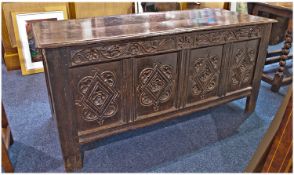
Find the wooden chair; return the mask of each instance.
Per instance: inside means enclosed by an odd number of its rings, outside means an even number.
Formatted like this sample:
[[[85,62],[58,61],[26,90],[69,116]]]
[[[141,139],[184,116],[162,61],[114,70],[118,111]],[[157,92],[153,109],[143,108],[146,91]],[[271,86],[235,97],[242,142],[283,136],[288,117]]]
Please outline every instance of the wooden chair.
[[[294,57],[291,55],[289,55],[290,49],[292,46],[292,3],[275,2],[269,3],[265,3],[253,2],[248,4],[248,12],[253,15],[260,16],[277,19],[280,22],[273,24],[270,41],[270,44],[277,44],[280,42],[285,41],[282,49],[280,50],[274,51],[267,53],[267,57],[266,60],[265,65],[271,64],[279,62],[279,67],[273,77],[268,74],[264,72],[262,76],[262,80],[272,85],[271,90],[274,92],[278,92],[281,86],[286,85],[292,83],[292,75],[285,76],[287,72],[286,67],[286,60],[292,59]]]
[[[10,160],[8,150],[10,145],[13,144],[13,139],[7,118],[4,108],[3,103],[2,106],[2,167],[3,167],[5,172],[13,172],[14,170],[14,169]]]

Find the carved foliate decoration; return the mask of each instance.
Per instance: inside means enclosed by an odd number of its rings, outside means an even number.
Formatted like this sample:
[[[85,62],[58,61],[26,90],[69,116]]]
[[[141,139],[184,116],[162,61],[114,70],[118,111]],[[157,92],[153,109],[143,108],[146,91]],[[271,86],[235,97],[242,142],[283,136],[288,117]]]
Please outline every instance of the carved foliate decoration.
[[[116,88],[116,76],[113,72],[109,71],[100,72],[99,70],[93,70],[94,74],[93,76],[86,76],[81,79],[78,83],[78,91],[81,96],[80,100],[76,100],[76,105],[80,107],[81,111],[80,117],[86,121],[97,121],[99,125],[102,125],[105,119],[112,117],[117,113],[118,109],[117,98],[118,100],[119,94]]]
[[[182,49],[183,48],[191,48],[193,45],[193,36],[189,35],[185,35],[183,36],[178,36],[177,39],[177,44],[178,48]]]
[[[89,48],[85,49],[81,49],[73,53],[72,54],[72,65],[75,65],[93,61],[98,61],[112,59],[128,57],[158,52],[162,50],[170,50],[174,48],[174,42],[172,39],[166,38],[167,39],[151,40],[127,43],[110,45],[105,46]]]
[[[234,32],[237,39],[245,38],[249,38],[256,37],[260,36],[262,31],[263,31],[263,28],[261,26],[257,27],[256,26],[254,27],[244,28],[236,29],[236,31]]]
[[[233,64],[229,67],[231,67],[230,73],[231,71],[231,86],[235,88],[238,88],[242,87],[243,84],[247,83],[251,80],[254,69],[256,53],[255,50],[248,47],[244,47],[246,48],[237,48],[237,51],[233,58],[234,58]]]
[[[195,44],[198,45],[207,45],[216,43],[220,43],[225,41],[224,38],[224,34],[225,36],[224,32],[210,32],[212,33],[207,33],[199,34],[195,36]]]
[[[181,49],[186,49],[219,44],[260,37],[262,34],[263,26],[248,26],[248,27],[211,31],[200,32],[195,32],[186,34],[182,34],[174,36],[170,36],[160,39],[145,39],[141,41],[128,41],[124,43],[105,44],[100,46],[82,49],[72,50],[71,53],[71,66],[89,63],[90,62],[97,62],[107,60],[124,58],[142,55],[148,54],[152,54],[169,51],[173,51]]]
[[[250,38],[257,37],[261,36],[262,28],[261,26],[255,26],[253,27],[249,27],[236,29],[230,30],[220,31],[205,33],[196,34],[195,37],[195,43],[196,47],[198,44],[199,46],[203,45],[220,44],[232,41],[237,41],[241,39],[246,39]]]
[[[158,111],[159,109],[159,104],[165,102],[169,100],[172,94],[174,85],[173,68],[172,66],[168,65],[163,65],[160,63],[155,63],[153,67],[154,68],[146,68],[141,71],[139,77],[139,85],[137,89],[139,93],[139,101],[142,106],[153,106],[154,111]]]
[[[207,94],[212,91],[217,87],[218,83],[219,73],[220,68],[218,67],[220,59],[219,57],[214,55],[212,57],[209,53],[207,57],[203,57],[195,58],[192,61],[192,75],[190,75],[190,79],[192,80],[192,95],[194,96],[198,96],[202,99],[205,99]]]

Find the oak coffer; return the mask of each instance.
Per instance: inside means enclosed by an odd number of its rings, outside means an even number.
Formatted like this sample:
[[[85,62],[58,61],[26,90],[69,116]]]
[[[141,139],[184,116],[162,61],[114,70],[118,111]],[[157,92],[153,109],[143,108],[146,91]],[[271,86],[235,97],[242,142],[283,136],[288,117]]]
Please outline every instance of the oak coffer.
[[[87,19],[37,22],[33,24],[33,29],[36,46],[42,50],[45,73],[51,104],[52,113],[56,119],[62,152],[66,170],[71,171],[82,167],[82,155],[81,146],[105,137],[125,131],[146,126],[168,119],[184,115],[241,98],[247,97],[246,112],[252,112],[255,107],[272,23],[276,21],[270,19],[227,11],[222,9],[203,9],[199,10],[177,11],[91,18]]]

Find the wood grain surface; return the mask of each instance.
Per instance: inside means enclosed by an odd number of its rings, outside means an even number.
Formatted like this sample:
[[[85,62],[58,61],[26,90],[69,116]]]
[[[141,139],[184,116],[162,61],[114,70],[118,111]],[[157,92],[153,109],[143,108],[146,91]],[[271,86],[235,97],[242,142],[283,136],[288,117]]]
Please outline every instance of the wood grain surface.
[[[201,9],[197,10],[175,11],[156,13],[149,13],[114,16],[100,17],[75,20],[54,21],[38,22],[33,25],[34,34],[36,42],[36,46],[40,48],[59,47],[68,45],[96,43],[100,41],[110,41],[122,39],[139,38],[168,34],[172,34],[202,30],[209,30],[228,27],[241,26],[264,23],[272,23],[276,20],[244,14],[237,14],[237,13],[221,9]]]

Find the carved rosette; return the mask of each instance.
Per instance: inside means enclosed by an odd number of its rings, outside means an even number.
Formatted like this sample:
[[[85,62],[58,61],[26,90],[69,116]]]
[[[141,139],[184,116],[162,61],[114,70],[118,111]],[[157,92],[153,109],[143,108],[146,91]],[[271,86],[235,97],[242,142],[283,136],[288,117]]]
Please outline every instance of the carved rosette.
[[[100,70],[93,70],[94,74],[93,76],[87,76],[82,78],[78,83],[78,91],[81,96],[80,100],[76,100],[76,104],[82,111],[80,115],[81,118],[86,121],[97,121],[100,126],[101,126],[106,118],[110,118],[116,114],[118,110],[117,99],[119,94],[115,87],[116,85],[116,77],[114,73],[110,71],[105,71],[100,73]]]
[[[218,66],[220,59],[218,56],[210,56],[209,53],[207,57],[199,58],[194,58],[192,64],[192,74],[190,77],[193,83],[192,86],[192,95],[194,96],[198,96],[202,99],[205,99],[207,94],[212,91],[217,87],[219,74],[219,70]]]
[[[235,60],[233,65],[231,65],[231,86],[235,88],[239,88],[243,86],[243,84],[247,83],[251,80],[254,67],[255,63],[255,57],[256,55],[255,50],[252,49],[248,47],[244,48],[238,48],[236,53],[234,56]]]
[[[139,85],[137,89],[139,93],[139,101],[142,106],[153,106],[154,111],[158,111],[159,109],[159,104],[165,102],[169,100],[172,94],[174,84],[174,80],[173,73],[172,74],[173,67],[169,65],[163,65],[160,63],[155,63],[153,68],[146,68],[141,71],[139,77]]]

